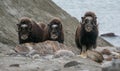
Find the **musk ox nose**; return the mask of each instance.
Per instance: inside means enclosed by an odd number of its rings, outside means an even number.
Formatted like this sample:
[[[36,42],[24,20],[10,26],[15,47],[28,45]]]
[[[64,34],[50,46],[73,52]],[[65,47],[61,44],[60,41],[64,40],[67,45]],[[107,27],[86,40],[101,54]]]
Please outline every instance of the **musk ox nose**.
[[[56,28],[55,30],[54,28],[51,32],[52,34],[56,34],[57,32]]]
[[[92,27],[94,27],[90,24],[86,24],[85,26],[85,30],[88,32],[92,31]]]
[[[53,32],[52,33],[52,34],[56,34],[58,32],[55,31]]]

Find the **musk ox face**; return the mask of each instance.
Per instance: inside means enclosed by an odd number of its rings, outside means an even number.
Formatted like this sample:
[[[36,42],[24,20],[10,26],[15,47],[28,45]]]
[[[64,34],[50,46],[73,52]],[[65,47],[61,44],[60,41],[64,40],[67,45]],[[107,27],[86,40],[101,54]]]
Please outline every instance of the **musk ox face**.
[[[28,39],[28,38],[30,34],[29,34],[31,31],[32,27],[31,22],[26,22],[28,23],[24,22],[20,22],[18,25],[17,23],[19,35],[22,40],[24,40]]]
[[[95,20],[97,19],[90,16],[86,16],[88,17],[82,17],[82,23],[84,26],[85,31],[87,32],[91,32],[93,29],[95,25],[96,27],[96,21]]]
[[[49,24],[50,30],[49,29],[50,33],[50,38],[54,40],[58,38],[59,36],[60,31],[60,27],[59,26],[61,25],[55,24],[51,24],[50,26]]]

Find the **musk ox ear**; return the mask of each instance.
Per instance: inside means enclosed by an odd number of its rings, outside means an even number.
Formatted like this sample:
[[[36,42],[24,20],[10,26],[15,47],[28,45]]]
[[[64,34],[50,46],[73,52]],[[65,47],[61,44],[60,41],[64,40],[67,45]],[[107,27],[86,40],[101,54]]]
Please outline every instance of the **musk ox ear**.
[[[94,20],[97,20],[97,17],[94,17]]]
[[[84,20],[84,17],[81,17],[82,20]]]
[[[98,26],[97,21],[97,17],[94,17],[93,27],[94,26]]]
[[[17,25],[17,27],[16,31],[19,32],[20,30],[20,26],[19,28],[20,24],[19,23],[15,25]]]
[[[97,22],[97,17],[94,17],[94,21]]]
[[[50,24],[46,24],[48,25],[49,28],[50,26]]]
[[[97,19],[97,17],[94,18]]]
[[[19,26],[18,22],[16,25]]]
[[[16,31],[18,32],[19,31],[18,27],[19,29],[19,24],[15,24],[17,25],[17,27]]]
[[[18,28],[20,25],[20,23],[15,24],[17,25]]]
[[[51,24],[47,24],[48,30],[49,32],[51,30],[50,25]]]
[[[84,21],[85,17],[81,17],[82,21],[81,20],[81,24],[84,24]]]

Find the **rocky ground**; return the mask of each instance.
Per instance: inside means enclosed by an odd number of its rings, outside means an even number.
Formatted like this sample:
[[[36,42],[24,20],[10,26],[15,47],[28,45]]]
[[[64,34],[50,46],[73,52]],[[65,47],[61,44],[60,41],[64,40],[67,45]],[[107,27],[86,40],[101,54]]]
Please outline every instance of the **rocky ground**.
[[[111,70],[115,68],[116,69],[118,69],[115,71],[119,71],[119,67],[120,61],[119,63],[120,55],[119,49],[118,49],[114,47],[108,47],[110,46],[102,47],[98,47],[93,51],[88,51],[87,54],[87,58],[83,58],[79,56],[80,51],[75,47],[69,47],[63,44],[61,44],[55,41],[45,41],[45,42],[33,44],[34,43],[28,43],[20,45],[18,45],[12,49],[6,50],[9,47],[1,47],[1,49],[5,49],[4,51],[2,50],[0,54],[0,70],[3,71],[29,71],[27,70],[32,71],[106,71],[111,69]]]
[[[98,44],[98,48],[95,50],[98,51],[103,55],[105,59],[103,62],[104,63],[97,63],[97,62],[102,60],[102,58],[100,58],[97,56],[96,55],[96,51],[95,54],[93,52],[93,57],[91,57],[84,59],[79,56],[79,50],[76,48],[74,40],[74,36],[76,28],[79,23],[77,19],[73,17],[72,17],[60,8],[50,0],[5,0],[0,0],[0,71],[102,71],[102,68],[107,69],[104,67],[108,67],[108,65],[110,66],[112,62],[112,60],[117,59],[119,59],[119,53],[118,49],[114,47],[106,41],[100,37],[99,37],[97,42]],[[17,30],[16,25],[18,22],[19,18],[24,17],[22,16],[26,16],[31,18],[37,21],[37,22],[42,21],[46,23],[46,24],[54,17],[58,17],[62,20],[65,36],[65,43],[64,45],[57,42],[48,41],[41,43],[39,43],[28,48],[26,45],[19,45],[18,42],[18,38],[16,28]],[[31,47],[35,49],[33,50],[28,51]],[[64,54],[58,54],[62,52]],[[58,51],[61,50],[62,48],[62,51]],[[113,65],[115,64],[114,62]]]
[[[50,41],[46,41],[42,43],[32,44],[29,43],[25,44],[16,46],[14,49],[11,49],[7,52],[1,52],[0,59],[0,70],[3,71],[17,71],[15,70],[20,71],[101,71],[102,67],[101,69],[101,64],[96,62],[89,58],[84,59],[79,56],[79,50],[75,47],[70,47],[66,46],[63,44],[57,43],[59,42]],[[98,58],[95,59],[99,60],[99,56]],[[93,54],[93,58],[94,60],[94,56]]]

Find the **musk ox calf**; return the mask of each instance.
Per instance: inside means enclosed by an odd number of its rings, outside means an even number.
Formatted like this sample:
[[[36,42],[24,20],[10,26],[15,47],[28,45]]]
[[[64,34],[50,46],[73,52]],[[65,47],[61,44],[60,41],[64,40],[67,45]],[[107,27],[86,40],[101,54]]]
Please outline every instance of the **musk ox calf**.
[[[82,57],[86,57],[86,51],[89,50],[93,49],[94,48],[95,50],[96,46],[96,42],[98,35],[98,29],[97,18],[95,14],[96,13],[90,12],[86,12],[84,16],[80,18],[83,20],[81,21],[79,26],[78,27],[76,31],[75,40],[77,46],[81,51],[81,55]]]
[[[36,43],[44,41],[43,36],[44,38],[44,32],[43,28],[45,28],[41,26],[44,24],[40,24],[39,22],[39,24],[29,18],[25,17],[21,18],[19,23],[17,24],[18,30],[19,42],[20,44],[24,43],[28,43],[31,42]]]
[[[48,40],[57,41],[60,43],[63,43],[64,41],[64,36],[62,24],[60,19],[59,18],[56,18],[52,19],[48,25]]]

